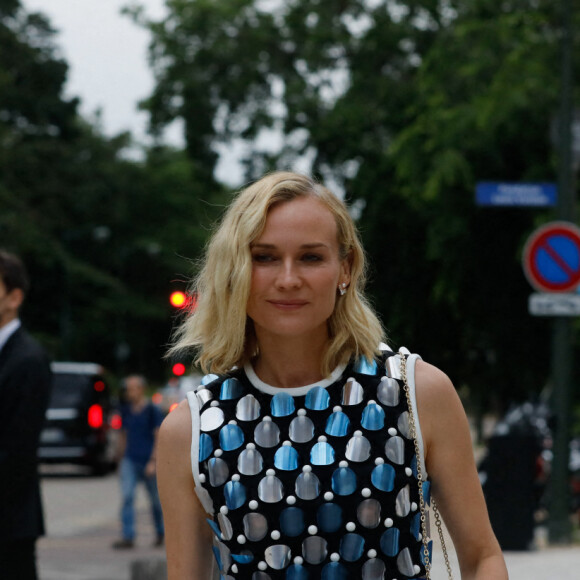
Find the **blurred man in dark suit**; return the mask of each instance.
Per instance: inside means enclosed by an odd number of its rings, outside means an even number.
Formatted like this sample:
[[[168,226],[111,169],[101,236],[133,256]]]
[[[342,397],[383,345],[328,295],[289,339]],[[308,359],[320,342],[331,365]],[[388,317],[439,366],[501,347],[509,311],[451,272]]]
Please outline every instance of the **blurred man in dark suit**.
[[[19,310],[28,289],[28,278],[22,262],[15,256],[0,249],[0,577],[4,580],[37,580],[35,547],[37,538],[44,534],[44,526],[37,468],[37,448],[48,402],[52,379],[49,362],[42,348],[22,327],[19,317]]]

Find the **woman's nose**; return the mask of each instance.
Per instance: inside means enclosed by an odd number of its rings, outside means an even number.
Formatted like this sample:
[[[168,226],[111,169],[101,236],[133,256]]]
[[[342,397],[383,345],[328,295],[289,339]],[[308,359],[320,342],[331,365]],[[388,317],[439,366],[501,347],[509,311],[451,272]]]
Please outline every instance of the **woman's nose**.
[[[293,260],[289,260],[281,262],[281,266],[276,279],[276,285],[280,288],[293,288],[301,286],[301,278],[297,267]]]

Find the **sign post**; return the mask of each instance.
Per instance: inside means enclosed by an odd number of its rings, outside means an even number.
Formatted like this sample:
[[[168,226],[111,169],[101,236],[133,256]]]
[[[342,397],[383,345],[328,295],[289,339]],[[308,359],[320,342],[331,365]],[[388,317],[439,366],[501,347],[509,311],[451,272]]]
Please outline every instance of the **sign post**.
[[[549,484],[550,503],[548,507],[549,517],[549,538],[552,543],[571,543],[571,524],[569,516],[569,466],[570,409],[573,351],[572,339],[573,335],[571,320],[567,317],[554,317],[553,322],[552,359],[552,370],[553,390],[552,405],[556,420],[554,438],[554,456]],[[559,0],[562,27],[561,99],[559,118],[558,145],[559,169],[559,195],[557,207],[557,219],[576,222],[573,160],[573,137],[572,133],[573,113],[573,56],[574,52],[573,9],[573,0]]]
[[[558,543],[569,543],[571,536],[569,517],[568,462],[569,458],[569,407],[572,364],[571,326],[569,316],[580,316],[580,295],[577,291],[580,284],[580,228],[569,222],[560,221],[549,223],[538,229],[528,238],[523,254],[523,268],[530,284],[540,292],[530,295],[529,310],[533,316],[554,316],[552,355],[552,379],[553,383],[552,406],[556,418],[553,447],[554,457],[549,485],[550,489],[549,522],[550,541]]]

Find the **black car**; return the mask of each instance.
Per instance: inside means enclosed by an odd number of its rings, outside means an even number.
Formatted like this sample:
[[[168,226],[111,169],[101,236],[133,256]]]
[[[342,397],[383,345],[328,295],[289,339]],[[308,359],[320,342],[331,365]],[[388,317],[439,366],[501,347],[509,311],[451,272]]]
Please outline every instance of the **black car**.
[[[115,413],[110,390],[100,365],[91,363],[56,362],[51,364],[54,378],[50,402],[46,414],[45,426],[41,434],[38,456],[41,463],[71,463],[89,466],[94,474],[104,474],[114,467],[116,436],[116,430],[120,428],[120,416]]]

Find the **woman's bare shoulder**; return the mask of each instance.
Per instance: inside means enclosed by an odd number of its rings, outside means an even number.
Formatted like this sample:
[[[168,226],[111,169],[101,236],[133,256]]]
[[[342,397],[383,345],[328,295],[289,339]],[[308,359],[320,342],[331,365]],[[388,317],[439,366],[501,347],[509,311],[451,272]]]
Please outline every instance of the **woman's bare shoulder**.
[[[423,397],[438,397],[452,394],[455,394],[455,388],[451,380],[442,370],[435,366],[422,360],[417,360],[415,372],[415,383],[418,394]]]
[[[184,400],[166,416],[161,426],[159,435],[160,441],[171,447],[181,449],[185,447],[189,448],[192,440],[192,419],[188,401]]]
[[[447,434],[449,440],[455,440],[460,437],[468,436],[467,423],[464,409],[456,390],[450,378],[441,370],[433,365],[422,361],[417,361],[415,380],[417,405],[426,451],[426,455],[431,453],[432,445],[438,440],[443,440]]]
[[[427,424],[432,423],[436,417],[438,423],[455,419],[459,416],[464,414],[463,407],[456,390],[450,378],[441,370],[435,366],[418,359],[416,367],[415,382],[417,404],[421,422]]]

